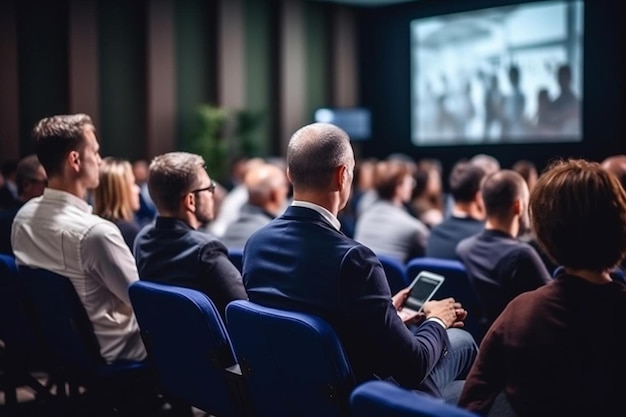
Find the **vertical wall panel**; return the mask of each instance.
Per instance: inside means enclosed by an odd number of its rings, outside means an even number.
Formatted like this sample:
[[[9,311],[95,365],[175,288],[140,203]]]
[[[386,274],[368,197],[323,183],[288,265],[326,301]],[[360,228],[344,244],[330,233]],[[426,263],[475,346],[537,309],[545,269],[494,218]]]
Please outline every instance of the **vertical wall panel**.
[[[72,0],[70,4],[69,37],[69,107],[71,113],[84,113],[90,115],[95,125],[100,126],[99,113],[98,68],[98,54],[97,21],[96,13],[97,9],[96,0]]]
[[[0,160],[7,158],[19,158],[19,115],[17,49],[17,34],[15,0],[0,1],[0,93],[0,145]]]
[[[241,0],[221,0],[219,4],[218,45],[218,99],[220,106],[237,109],[243,107],[244,103],[245,80],[244,75],[244,43],[243,12]]]
[[[196,110],[199,105],[204,103],[216,104],[216,73],[214,68],[215,56],[215,35],[216,29],[215,2],[207,2],[203,0],[175,0],[175,21],[176,93],[176,118],[177,148],[187,149],[191,137],[195,134],[197,125]]]
[[[306,2],[305,6],[306,28],[306,92],[305,111],[307,122],[312,121],[313,114],[316,108],[332,105],[331,93],[332,81],[331,83],[332,71],[330,58],[332,33],[331,28],[332,6],[319,2]]]
[[[21,0],[16,3],[17,9],[19,94],[20,142],[20,153],[23,155],[34,151],[31,133],[34,124],[42,118],[56,114],[64,114],[69,111],[68,94],[68,49],[69,2],[61,0],[52,2],[44,0]]]
[[[306,92],[305,83],[306,78],[305,71],[305,53],[303,5],[302,1],[282,0],[280,45],[281,49],[280,64],[280,83],[279,87],[280,95],[280,128],[279,133],[281,154],[285,155],[288,142],[291,135],[307,121],[305,114],[305,96]]]
[[[346,7],[338,7],[335,11],[334,15],[333,46],[334,44],[333,57],[333,99],[335,106],[344,106],[346,107],[355,106],[358,102],[357,88],[358,84],[357,51],[355,12],[354,10]]]
[[[101,122],[98,128],[103,155],[110,155],[133,159],[143,156],[146,145],[146,20],[146,4],[142,1],[110,0],[100,0],[98,9],[100,96]]]
[[[273,15],[270,3],[263,0],[246,0],[244,4],[245,28],[245,84],[246,88],[245,95],[246,109],[256,114],[262,114],[260,125],[253,135],[253,139],[258,147],[256,152],[262,157],[271,153],[271,138],[275,137],[274,133],[273,124],[277,110],[273,97],[274,85],[273,73],[276,69],[273,57],[272,33],[273,21]]]
[[[147,147],[146,152],[149,159],[155,156],[175,149],[175,77],[174,70],[175,66],[174,35],[174,12],[172,0],[151,0],[148,6],[148,61],[147,132]]]

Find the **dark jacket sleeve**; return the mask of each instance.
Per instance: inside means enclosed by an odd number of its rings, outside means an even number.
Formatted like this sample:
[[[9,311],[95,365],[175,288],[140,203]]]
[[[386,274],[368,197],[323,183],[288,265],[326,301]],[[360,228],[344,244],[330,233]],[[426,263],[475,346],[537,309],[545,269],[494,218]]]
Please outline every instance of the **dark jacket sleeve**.
[[[199,252],[199,262],[206,278],[206,286],[203,291],[209,295],[215,304],[219,311],[223,314],[228,303],[234,300],[243,299],[248,299],[242,280],[240,272],[237,269],[228,259],[226,247],[219,241],[213,240],[204,245]]]
[[[354,334],[352,338],[362,345],[357,351],[355,360],[365,362],[370,361],[370,365],[378,376],[383,378],[392,377],[403,386],[417,389],[449,347],[449,341],[446,330],[438,324],[432,321],[424,322],[413,335],[398,316],[392,303],[389,287],[382,266],[372,251],[363,246],[357,246],[347,252],[342,262],[340,291],[344,292],[340,299],[346,300],[343,307],[347,327],[352,326]]]

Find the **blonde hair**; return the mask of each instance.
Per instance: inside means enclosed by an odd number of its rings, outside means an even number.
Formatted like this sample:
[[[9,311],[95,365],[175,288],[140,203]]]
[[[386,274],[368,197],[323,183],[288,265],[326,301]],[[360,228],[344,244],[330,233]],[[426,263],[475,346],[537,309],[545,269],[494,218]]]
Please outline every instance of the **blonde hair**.
[[[131,221],[134,215],[131,200],[131,195],[132,191],[127,178],[132,172],[132,166],[128,161],[110,157],[105,157],[100,166],[100,180],[99,185],[94,191],[94,200],[95,206],[94,213],[104,218],[111,220],[122,220]]]

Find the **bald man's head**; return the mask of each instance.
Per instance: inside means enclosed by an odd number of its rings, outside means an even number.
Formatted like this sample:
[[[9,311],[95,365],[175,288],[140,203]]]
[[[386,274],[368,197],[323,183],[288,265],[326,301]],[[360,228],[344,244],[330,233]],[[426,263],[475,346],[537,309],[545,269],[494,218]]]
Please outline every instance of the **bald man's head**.
[[[260,164],[250,168],[247,172],[244,178],[244,185],[248,191],[249,199],[249,203],[263,208],[268,211],[272,211],[274,206],[283,207],[286,201],[289,189],[285,172],[282,168],[271,164]]]
[[[303,127],[293,134],[288,145],[287,156],[287,164],[291,181],[295,190],[307,190],[324,191],[329,187],[335,170],[338,166],[345,165],[354,168],[354,156],[347,133],[335,125],[324,123],[315,123]]]
[[[614,155],[605,159],[601,164],[602,168],[609,172],[617,177],[621,184],[626,191],[626,155]]]

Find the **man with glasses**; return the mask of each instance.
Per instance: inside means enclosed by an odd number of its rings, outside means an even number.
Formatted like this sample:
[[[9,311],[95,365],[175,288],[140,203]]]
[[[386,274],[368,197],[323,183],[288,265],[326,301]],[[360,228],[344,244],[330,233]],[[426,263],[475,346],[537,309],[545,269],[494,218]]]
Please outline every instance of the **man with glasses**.
[[[11,227],[13,221],[20,207],[25,203],[31,199],[42,195],[47,184],[47,178],[45,170],[39,161],[36,155],[32,154],[21,159],[17,165],[15,177],[17,188],[18,196],[20,203],[17,207],[0,211],[0,253],[13,255],[10,239]]]
[[[195,289],[203,292],[212,300],[223,318],[226,305],[232,300],[248,298],[239,272],[229,260],[226,247],[212,235],[197,230],[201,225],[212,220],[214,216],[214,204],[213,195],[216,185],[207,175],[203,158],[194,154],[183,152],[171,152],[156,157],[150,164],[148,184],[149,192],[158,210],[156,221],[142,230],[135,240],[134,248],[140,279]]]

